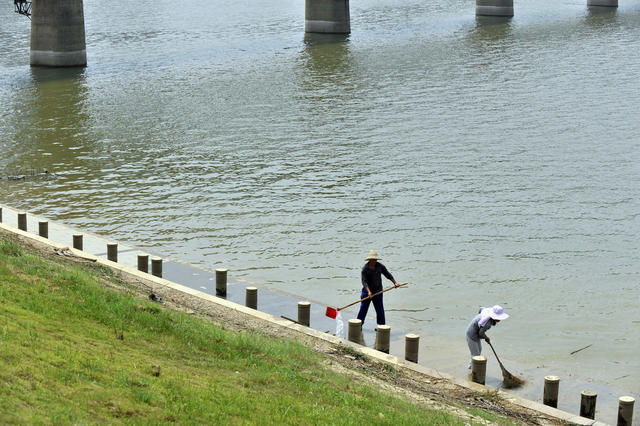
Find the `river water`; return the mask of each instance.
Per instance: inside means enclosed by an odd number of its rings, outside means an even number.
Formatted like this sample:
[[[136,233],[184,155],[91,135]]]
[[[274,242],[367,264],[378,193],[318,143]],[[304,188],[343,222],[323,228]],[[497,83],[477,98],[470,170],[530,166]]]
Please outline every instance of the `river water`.
[[[526,396],[537,393],[544,374],[556,374],[571,382],[579,392],[566,397],[574,406],[581,389],[595,388],[612,397],[640,394],[640,2],[621,0],[618,10],[587,10],[586,0],[518,2],[513,20],[475,18],[475,1],[360,0],[351,4],[352,34],[348,36],[304,35],[304,1],[286,0],[184,3],[162,0],[130,2],[85,0],[88,65],[87,69],[38,69],[29,67],[29,21],[5,5],[0,12],[0,202],[174,258],[209,268],[225,267],[237,278],[334,307],[358,299],[360,270],[369,249],[376,249],[398,281],[410,281],[410,288],[385,294],[390,326],[422,335],[422,362],[458,374],[466,374],[467,350],[463,332],[480,305],[501,304],[512,316],[489,333],[503,361],[536,385]],[[45,169],[56,177],[12,180],[7,177]],[[364,328],[375,327],[371,313]]]

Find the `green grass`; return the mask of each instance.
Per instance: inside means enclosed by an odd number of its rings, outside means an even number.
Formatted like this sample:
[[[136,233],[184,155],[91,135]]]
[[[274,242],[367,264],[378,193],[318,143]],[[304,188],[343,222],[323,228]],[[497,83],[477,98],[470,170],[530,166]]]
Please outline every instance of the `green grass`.
[[[207,424],[361,424],[368,422],[399,425],[428,424],[466,424],[463,420],[444,412],[430,411],[410,402],[330,371],[324,365],[322,357],[301,344],[250,333],[228,331],[199,318],[161,308],[156,304],[101,286],[98,282],[107,275],[104,268],[47,260],[0,236],[0,423],[38,424],[101,423],[155,424],[162,423]]]

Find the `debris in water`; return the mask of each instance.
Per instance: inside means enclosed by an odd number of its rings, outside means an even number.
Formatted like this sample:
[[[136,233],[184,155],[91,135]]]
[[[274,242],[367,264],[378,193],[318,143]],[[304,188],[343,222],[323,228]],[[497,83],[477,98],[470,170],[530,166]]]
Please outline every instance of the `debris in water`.
[[[588,348],[592,346],[592,344],[590,344],[584,347],[574,351],[569,354],[572,355],[583,350]]]
[[[16,181],[22,181],[34,179],[43,179],[56,178],[55,174],[51,173],[46,169],[39,170],[33,169],[26,169],[24,170],[8,170],[3,174],[2,178],[7,180]]]

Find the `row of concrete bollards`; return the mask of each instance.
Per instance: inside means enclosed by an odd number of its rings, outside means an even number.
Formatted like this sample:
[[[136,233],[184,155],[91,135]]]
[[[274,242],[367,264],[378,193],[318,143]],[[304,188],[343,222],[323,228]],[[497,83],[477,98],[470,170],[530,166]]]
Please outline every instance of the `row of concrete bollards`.
[[[107,243],[107,260],[114,262],[118,262],[118,243]],[[158,277],[162,277],[162,258],[155,257],[151,259],[151,274]],[[145,254],[138,254],[137,265],[138,270],[147,273],[149,272],[149,255]],[[48,221],[38,221],[38,235],[44,238],[49,238]],[[81,234],[73,234],[72,237],[73,248],[79,250],[84,250],[83,235]],[[18,229],[27,232],[27,213],[18,213]],[[0,222],[2,222],[2,208],[0,208]]]
[[[138,254],[137,259],[137,269],[142,272],[149,273],[149,260],[151,264],[151,274],[158,277],[162,277],[162,259],[158,257],[154,257],[150,259],[148,254]],[[216,291],[217,295],[226,295],[227,277],[227,269],[216,269]],[[107,243],[107,260],[114,262],[118,262],[118,243]],[[73,248],[79,250],[84,250],[83,234],[73,234],[72,237]],[[48,238],[48,221],[38,221],[38,235],[44,238]],[[27,213],[18,213],[18,229],[27,232]],[[252,306],[257,309],[257,294],[247,301],[253,301]],[[0,222],[2,222],[2,209],[0,206]]]
[[[384,325],[379,325],[376,329],[375,349],[389,354],[390,346],[390,326]],[[414,334],[407,334],[405,337],[405,359],[414,363],[418,363],[419,341],[419,336]],[[362,331],[362,321],[358,319],[350,319],[348,322],[348,340],[359,344],[363,344]],[[302,325],[310,326],[310,310],[311,304],[307,301],[298,302],[298,317],[296,322]],[[257,300],[258,292],[256,287],[247,287],[245,290],[245,306],[253,309],[257,309]],[[217,289],[220,288],[219,283],[224,282],[224,290],[226,294],[226,274],[227,270],[216,270],[216,281]]]
[[[376,329],[376,336],[374,346],[375,349],[382,352],[389,353],[390,345],[390,326],[386,325],[378,325]],[[419,343],[419,336],[414,334],[407,334],[405,337],[405,360],[417,363],[418,361]],[[348,340],[355,343],[361,344],[365,343],[362,336],[362,321],[359,319],[348,319]]]
[[[558,405],[559,387],[560,378],[556,376],[545,376],[543,396],[543,404],[556,408]],[[618,409],[618,417],[617,426],[631,426],[635,399],[629,396],[624,396],[619,398]],[[580,416],[591,419],[595,419],[597,394],[596,392],[586,390],[581,392]]]
[[[556,376],[546,376],[544,385],[543,398],[543,404],[556,408],[558,404],[559,386],[560,379]],[[629,396],[624,396],[619,398],[617,426],[631,426],[633,414],[635,399]],[[151,274],[158,277],[162,277],[162,259],[157,257],[149,258],[148,254],[137,254],[137,269],[142,272],[149,273],[149,260],[151,260]],[[581,392],[580,416],[591,419],[595,419],[597,393],[586,390]],[[475,355],[472,359],[472,382],[485,385],[487,357]],[[379,325],[376,329],[375,349],[385,353],[389,353],[390,347],[390,327],[386,325]],[[414,334],[406,334],[405,339],[405,360],[418,363],[419,341],[419,336]],[[360,344],[364,343],[362,335],[362,321],[358,319],[349,319],[348,324],[348,340]],[[216,296],[227,297],[227,269],[216,269]],[[303,301],[298,303],[298,323],[306,326],[310,326],[310,302]],[[258,303],[258,289],[254,287],[246,287],[245,304],[248,308],[257,309]],[[118,262],[118,243],[107,243],[107,259],[114,262]],[[48,221],[38,221],[38,234],[44,238],[48,238]],[[18,229],[27,232],[27,213],[18,213]],[[73,234],[73,248],[83,251],[83,234]],[[0,206],[0,222],[2,222],[2,210]]]
[[[560,378],[557,376],[545,376],[543,395],[543,404],[555,408],[558,406],[559,387]],[[635,399],[627,395],[619,398],[617,426],[631,426]],[[597,393],[586,390],[581,392],[580,416],[591,419],[595,419]],[[481,356],[474,356],[472,359],[472,371],[471,376],[473,382],[485,385],[487,357]]]
[[[162,277],[162,259],[157,257],[149,259],[149,254],[137,254],[137,269],[142,272],[149,273],[149,260],[151,260],[151,274],[158,277]],[[216,269],[216,295],[224,298],[227,294],[227,269]],[[310,325],[310,302],[299,302],[298,307],[298,323],[308,326]],[[245,304],[248,308],[257,309],[258,303],[258,291],[257,287],[246,287]],[[114,262],[118,262],[118,243],[107,243],[107,260]],[[83,234],[73,234],[72,238],[73,242],[73,248],[79,250],[83,250]],[[23,231],[27,231],[27,213],[18,213],[18,228]],[[48,238],[48,222],[44,221],[39,221],[39,234],[41,237]],[[0,208],[0,222],[2,222],[2,208]],[[388,342],[387,344],[387,354],[388,352]]]

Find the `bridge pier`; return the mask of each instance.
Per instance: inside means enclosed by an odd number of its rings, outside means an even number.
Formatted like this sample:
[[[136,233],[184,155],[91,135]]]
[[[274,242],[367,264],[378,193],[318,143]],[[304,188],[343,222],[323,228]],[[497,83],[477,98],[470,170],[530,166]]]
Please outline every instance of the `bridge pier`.
[[[514,17],[513,0],[476,0],[476,16],[493,16]]]
[[[350,23],[349,0],[305,0],[305,32],[310,33],[329,33],[346,34],[350,33]]]
[[[618,0],[588,0],[587,2],[587,6],[589,7],[593,6],[600,7],[618,7]]]
[[[32,0],[31,33],[30,64],[34,66],[69,67],[87,65],[84,17],[83,12],[83,0]]]

